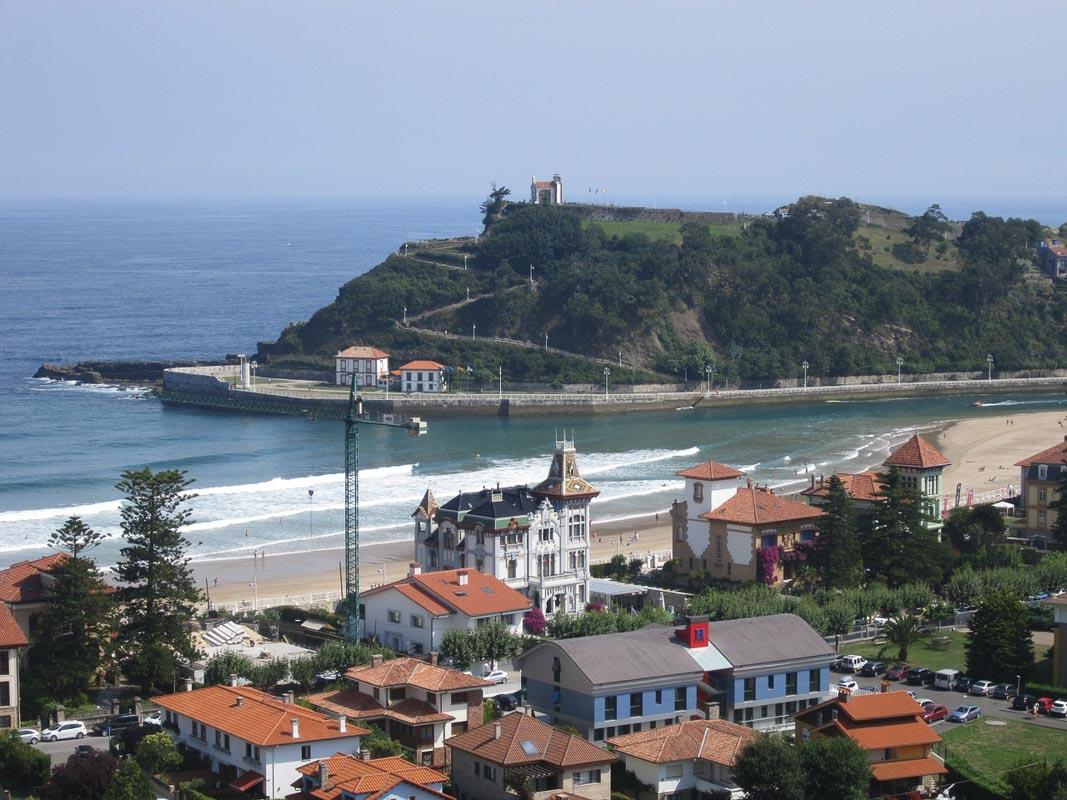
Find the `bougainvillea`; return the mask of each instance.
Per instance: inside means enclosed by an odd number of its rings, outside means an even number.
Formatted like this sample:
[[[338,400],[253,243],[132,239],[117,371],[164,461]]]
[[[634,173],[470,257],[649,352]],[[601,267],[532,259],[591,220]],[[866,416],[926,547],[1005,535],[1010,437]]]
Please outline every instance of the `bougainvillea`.
[[[758,548],[756,552],[757,560],[757,580],[767,585],[771,585],[777,582],[776,569],[781,556],[781,548],[777,546],[770,546],[768,547]]]
[[[541,635],[545,632],[547,625],[543,612],[538,607],[533,607],[523,615],[523,625],[526,632],[532,635]]]

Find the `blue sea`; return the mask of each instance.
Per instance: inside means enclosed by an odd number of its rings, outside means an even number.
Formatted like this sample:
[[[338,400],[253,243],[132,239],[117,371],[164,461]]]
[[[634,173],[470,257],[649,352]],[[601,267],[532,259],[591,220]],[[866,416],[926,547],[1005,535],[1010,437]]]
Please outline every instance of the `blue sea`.
[[[213,358],[246,351],[332,300],[343,283],[370,268],[405,240],[471,234],[479,229],[478,197],[435,200],[278,202],[257,201],[42,203],[0,206],[0,566],[46,553],[48,535],[73,513],[112,537],[97,552],[102,564],[114,563],[119,547],[116,481],[124,468],[182,468],[195,480],[194,523],[188,530],[195,559],[242,558],[255,549],[278,553],[334,547],[341,543],[343,445],[339,423],[298,418],[242,415],[165,407],[142,391],[31,379],[41,362],[90,359]],[[971,397],[679,411],[618,417],[432,420],[429,435],[413,439],[392,430],[368,426],[361,431],[361,510],[364,542],[408,539],[411,511],[428,487],[442,500],[462,489],[542,479],[556,435],[575,436],[583,472],[603,492],[592,507],[596,520],[629,518],[665,508],[680,492],[677,469],[711,458],[742,467],[756,479],[790,490],[813,474],[871,466],[915,430],[934,430],[951,420],[992,411],[971,408]],[[1050,224],[1067,218],[1067,207],[1047,204],[1033,211],[1009,203],[991,213],[1040,216]],[[1063,397],[997,397],[995,402],[1036,409],[1063,407]],[[747,201],[756,211],[774,208],[774,198]],[[731,207],[739,210],[746,201],[733,197]],[[713,197],[703,207],[722,205]]]

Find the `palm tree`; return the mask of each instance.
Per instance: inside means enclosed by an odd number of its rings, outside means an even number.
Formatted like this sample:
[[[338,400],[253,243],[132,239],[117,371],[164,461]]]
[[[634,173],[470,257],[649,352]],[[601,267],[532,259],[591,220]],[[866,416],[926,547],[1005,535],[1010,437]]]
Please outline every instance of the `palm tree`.
[[[882,637],[886,644],[895,645],[898,649],[897,659],[902,662],[907,662],[908,648],[928,635],[921,628],[922,621],[921,617],[904,613],[887,623],[883,628]]]

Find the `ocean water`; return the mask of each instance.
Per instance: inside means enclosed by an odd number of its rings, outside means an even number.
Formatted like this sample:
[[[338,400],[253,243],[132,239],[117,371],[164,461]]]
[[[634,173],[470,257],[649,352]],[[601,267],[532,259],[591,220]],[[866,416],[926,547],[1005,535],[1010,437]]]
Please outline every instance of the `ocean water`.
[[[42,204],[0,208],[0,565],[43,554],[49,533],[73,513],[112,536],[97,552],[101,563],[113,563],[119,551],[116,482],[124,468],[181,468],[195,479],[194,523],[188,530],[196,559],[241,558],[255,549],[277,554],[338,546],[343,526],[342,432],[340,423],[164,407],[141,391],[30,379],[40,362],[104,358],[204,358],[254,350],[254,344],[332,300],[341,284],[377,263],[403,240],[473,233],[478,227],[477,198],[417,202]],[[742,467],[755,479],[789,491],[816,474],[873,466],[915,430],[931,430],[953,419],[994,411],[971,408],[972,398],[954,398],[828,403],[744,409],[705,409],[611,417],[432,419],[429,434],[418,438],[370,425],[361,430],[361,521],[365,543],[409,538],[411,512],[428,487],[443,501],[460,489],[539,481],[546,473],[554,439],[565,432],[576,439],[581,469],[602,493],[593,505],[594,521],[625,518],[665,509],[681,490],[675,471],[710,458]],[[1063,397],[1019,396],[996,399],[1024,410],[1063,407]]]

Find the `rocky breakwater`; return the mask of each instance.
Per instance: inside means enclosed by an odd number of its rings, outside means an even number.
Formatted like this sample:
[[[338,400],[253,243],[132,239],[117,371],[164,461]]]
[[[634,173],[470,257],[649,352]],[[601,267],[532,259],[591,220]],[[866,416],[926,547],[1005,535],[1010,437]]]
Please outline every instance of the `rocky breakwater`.
[[[38,368],[33,377],[93,384],[108,383],[123,383],[154,384],[161,383],[164,370],[172,367],[222,364],[227,362],[150,361],[133,360],[129,361],[88,361],[69,364],[44,363]]]

